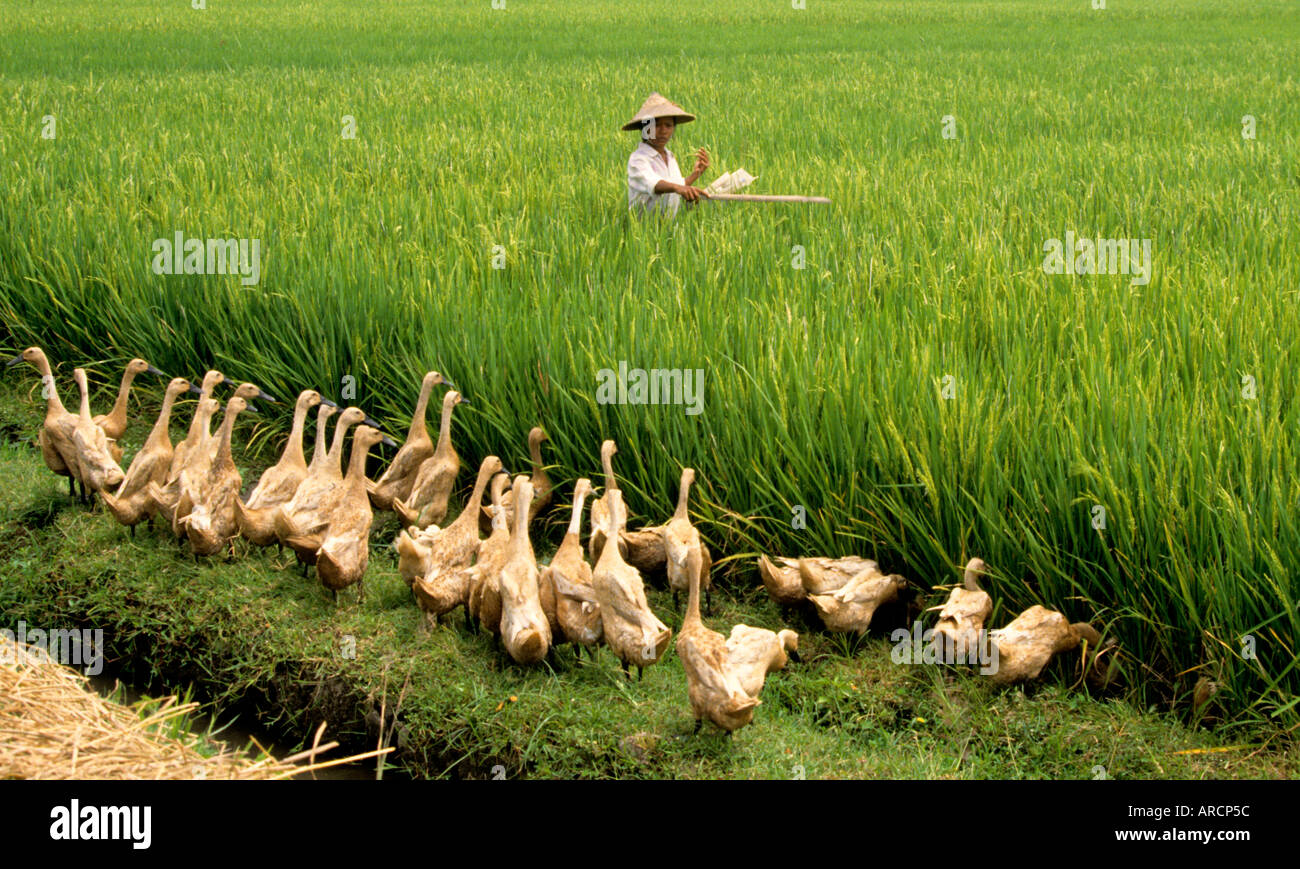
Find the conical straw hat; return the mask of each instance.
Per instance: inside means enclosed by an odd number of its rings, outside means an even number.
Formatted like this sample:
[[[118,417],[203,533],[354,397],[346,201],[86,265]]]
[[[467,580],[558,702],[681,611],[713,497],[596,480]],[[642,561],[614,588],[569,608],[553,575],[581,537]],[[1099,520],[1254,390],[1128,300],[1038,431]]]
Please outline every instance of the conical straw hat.
[[[687,112],[665,98],[659,92],[653,92],[647,99],[633,119],[623,126],[623,130],[633,131],[641,129],[642,122],[653,118],[668,117],[674,117],[677,124],[683,124],[694,120],[695,116]]]

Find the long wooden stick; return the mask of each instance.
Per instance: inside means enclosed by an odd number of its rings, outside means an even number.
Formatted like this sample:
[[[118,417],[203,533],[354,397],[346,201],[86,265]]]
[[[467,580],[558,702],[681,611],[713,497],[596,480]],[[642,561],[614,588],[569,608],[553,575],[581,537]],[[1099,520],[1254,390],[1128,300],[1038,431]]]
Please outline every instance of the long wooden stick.
[[[712,200],[727,201],[781,202],[796,202],[830,204],[831,200],[825,197],[794,195],[766,195],[744,194],[732,194],[718,193],[707,197]]]

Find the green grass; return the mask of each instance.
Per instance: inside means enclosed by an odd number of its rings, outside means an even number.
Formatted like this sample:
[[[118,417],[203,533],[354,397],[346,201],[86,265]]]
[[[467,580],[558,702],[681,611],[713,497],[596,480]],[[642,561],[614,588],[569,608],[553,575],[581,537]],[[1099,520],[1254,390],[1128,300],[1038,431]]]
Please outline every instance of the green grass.
[[[1098,697],[1074,688],[1076,657],[1055,661],[1040,686],[1000,693],[964,670],[892,665],[887,640],[876,634],[854,643],[818,632],[803,613],[780,612],[758,585],[730,585],[717,591],[710,624],[725,631],[736,622],[800,630],[803,661],[769,677],[754,722],[729,741],[710,728],[695,739],[680,660],[671,652],[639,682],[626,682],[607,650],[593,664],[561,649],[553,663],[525,670],[507,662],[484,636],[468,633],[458,616],[430,636],[417,635],[417,610],[384,543],[393,535],[391,519],[377,528],[364,606],[345,592],[337,608],[316,581],[301,579],[291,557],[255,550],[232,561],[196,560],[159,531],[131,537],[106,514],[74,506],[23,435],[38,407],[8,388],[0,390],[0,567],[0,621],[7,624],[103,628],[109,670],[139,690],[202,697],[213,718],[256,730],[281,753],[309,745],[319,723],[350,752],[375,748],[381,719],[400,747],[389,776],[670,778],[727,777],[1095,778],[1099,766],[1112,778],[1243,778],[1300,776],[1300,756],[1294,742],[1264,727],[1223,725],[1226,707],[1213,702],[1210,718],[1190,720],[1184,708],[1141,710],[1131,689]],[[649,589],[650,604],[676,630],[681,622],[665,589]],[[244,479],[254,479],[264,458],[245,455]],[[539,554],[548,557],[555,541],[538,540]],[[342,655],[349,636],[355,639],[355,659]],[[127,435],[132,446],[143,434],[138,427]]]
[[[443,370],[476,402],[457,415],[457,442],[468,466],[490,451],[520,463],[528,427],[545,425],[558,480],[596,475],[599,440],[613,436],[631,509],[653,522],[667,515],[682,464],[698,469],[697,518],[716,550],[748,566],[750,554],[868,553],[920,585],[950,583],[971,554],[989,562],[1001,621],[1036,601],[1105,625],[1148,670],[1139,684],[1144,704],[1176,701],[1204,673],[1225,683],[1227,713],[1241,724],[1296,725],[1299,535],[1295,392],[1300,181],[1295,114],[1300,24],[1288,2],[1083,2],[866,2],[742,0],[714,9],[667,2],[475,2],[249,3],[0,3],[0,314],[13,349],[39,340],[62,368],[91,363],[109,381],[121,360],[139,354],[168,371],[195,374],[210,364],[281,395],[357,377],[357,401],[402,432],[423,371]],[[756,191],[824,194],[836,204],[819,208],[708,205],[668,226],[627,219],[623,168],[634,139],[617,129],[655,88],[699,115],[672,143],[679,156],[707,144],[719,171],[744,166],[760,178]],[[234,277],[154,276],[149,244],[178,232],[262,239],[262,284],[243,288]],[[1044,275],[1043,242],[1066,233],[1153,239],[1155,268],[1147,287],[1125,277]],[[705,412],[595,404],[596,371],[618,365],[704,369]],[[57,116],[57,139],[39,138],[44,115]],[[340,138],[342,115],[356,117],[358,138]],[[792,506],[807,507],[807,529],[791,528]],[[1256,140],[1241,138],[1244,114],[1258,119]],[[1258,658],[1242,659],[1240,637],[1254,636]],[[957,117],[958,139],[939,135],[947,114]],[[490,267],[494,244],[506,249],[506,269]],[[1094,505],[1107,510],[1105,530],[1090,526]],[[793,246],[806,249],[807,268],[791,268]]]

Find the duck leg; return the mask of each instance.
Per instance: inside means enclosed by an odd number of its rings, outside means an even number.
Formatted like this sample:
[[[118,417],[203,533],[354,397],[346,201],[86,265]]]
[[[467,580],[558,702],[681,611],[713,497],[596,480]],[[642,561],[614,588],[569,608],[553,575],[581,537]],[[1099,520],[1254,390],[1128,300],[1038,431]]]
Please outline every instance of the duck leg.
[[[331,589],[333,603],[337,607],[337,589]]]
[[[623,673],[628,680],[631,681],[630,671],[629,673],[628,665],[626,661],[620,661],[620,665]]]
[[[642,682],[644,669],[641,665],[637,665],[637,670],[638,674],[637,681]]]
[[[136,527],[134,524],[129,526],[130,531],[129,533],[131,538],[134,539],[135,535]]]
[[[467,629],[472,633],[477,633],[477,627],[474,620],[471,616],[467,605],[465,608],[465,621]]]
[[[69,497],[75,499],[76,496],[75,491],[75,481],[73,477],[69,475],[68,479],[69,489]]]
[[[696,717],[695,721],[695,725],[692,732],[692,735],[698,735],[701,729],[702,725],[702,719]]]
[[[363,605],[365,599],[364,584],[364,580],[358,580],[358,605]]]

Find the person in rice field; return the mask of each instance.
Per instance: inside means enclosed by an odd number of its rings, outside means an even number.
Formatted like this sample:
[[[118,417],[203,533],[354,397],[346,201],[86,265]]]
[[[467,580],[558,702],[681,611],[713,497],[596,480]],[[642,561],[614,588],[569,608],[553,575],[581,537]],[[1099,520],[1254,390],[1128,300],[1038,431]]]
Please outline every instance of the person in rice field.
[[[696,118],[655,91],[645,102],[634,118],[621,128],[626,131],[639,131],[641,140],[628,161],[628,204],[631,211],[639,215],[652,213],[675,217],[682,200],[693,203],[709,196],[704,190],[694,186],[695,181],[710,167],[709,155],[703,147],[696,151],[692,174],[683,178],[673,153],[666,148],[678,126],[692,121]]]

